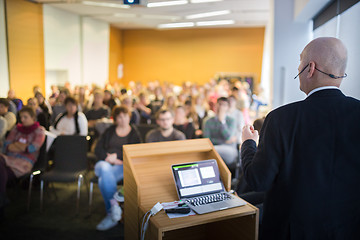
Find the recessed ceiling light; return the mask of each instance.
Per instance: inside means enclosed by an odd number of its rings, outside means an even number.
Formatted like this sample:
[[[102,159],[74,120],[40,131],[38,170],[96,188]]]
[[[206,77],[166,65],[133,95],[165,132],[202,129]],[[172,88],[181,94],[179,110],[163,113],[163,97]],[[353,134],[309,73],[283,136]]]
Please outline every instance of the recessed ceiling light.
[[[175,1],[171,1],[159,2],[155,2],[149,3],[148,2],[147,7],[151,8],[152,7],[162,7],[167,6],[182,5],[190,3],[187,1],[189,0],[177,0]]]
[[[141,18],[148,19],[153,19],[166,20],[170,20],[175,21],[180,19],[182,18],[177,16],[161,15],[148,15],[144,14],[146,15],[141,15]]]
[[[223,25],[228,25],[235,24],[235,21],[233,20],[220,20],[216,21],[206,21],[196,22],[196,26],[206,26]]]
[[[192,22],[184,22],[180,23],[176,23],[160,24],[159,23],[158,28],[162,29],[165,28],[176,28],[191,27],[195,26],[196,25]]]
[[[191,3],[204,3],[217,2],[224,1],[222,0],[190,0]]]
[[[202,13],[197,14],[189,15],[184,18],[188,19],[194,19],[207,17],[218,16],[223,15],[230,14],[230,10],[223,10],[221,11],[217,11]]]
[[[82,4],[92,6],[108,7],[117,8],[122,8],[126,9],[131,8],[129,7],[131,6],[127,5],[112,3],[106,3],[98,2],[86,1],[82,1]]]

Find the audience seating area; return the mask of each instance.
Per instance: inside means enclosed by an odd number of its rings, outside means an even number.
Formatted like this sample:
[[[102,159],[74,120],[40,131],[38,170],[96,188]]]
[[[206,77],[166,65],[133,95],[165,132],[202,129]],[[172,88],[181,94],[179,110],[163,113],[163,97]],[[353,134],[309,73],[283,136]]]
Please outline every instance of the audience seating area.
[[[236,148],[239,153],[241,130],[244,124],[252,124],[255,118],[259,116],[259,108],[256,102],[256,108],[252,108],[252,95],[259,94],[257,99],[261,99],[261,93],[254,93],[247,81],[221,79],[217,81],[213,80],[202,86],[186,83],[181,87],[182,91],[178,92],[174,86],[169,84],[150,83],[146,86],[139,83],[120,88],[116,86],[107,85],[104,89],[96,86],[92,89],[85,86],[66,87],[52,86],[52,93],[47,97],[43,97],[41,88],[34,87],[34,98],[37,103],[35,109],[38,115],[45,112],[47,122],[44,126],[50,133],[59,120],[52,121],[51,119],[58,119],[61,112],[57,112],[59,116],[51,117],[59,109],[66,109],[66,99],[71,96],[76,100],[77,111],[84,113],[86,117],[91,115],[93,119],[87,119],[89,134],[84,136],[74,135],[61,135],[57,136],[51,146],[45,141],[40,151],[39,157],[31,172],[17,181],[26,183],[28,194],[26,208],[29,213],[40,207],[40,211],[47,213],[50,203],[46,203],[52,192],[56,192],[61,184],[76,186],[76,202],[71,202],[72,212],[78,214],[86,208],[81,203],[85,198],[88,203],[88,212],[89,216],[95,211],[104,211],[100,209],[94,210],[94,198],[101,199],[98,189],[94,189],[94,183],[98,184],[98,179],[94,174],[94,165],[99,159],[96,155],[94,150],[99,139],[106,130],[115,123],[111,114],[105,115],[100,114],[100,109],[104,109],[110,113],[118,104],[110,108],[109,102],[115,102],[127,107],[131,113],[131,123],[138,131],[142,142],[146,142],[146,136],[148,132],[159,127],[156,118],[156,111],[167,108],[172,114],[174,124],[186,127],[190,122],[195,129],[195,138],[202,138],[207,119],[218,116],[216,100],[221,97],[231,97],[236,100],[234,105],[229,100],[229,115],[234,111],[239,111],[243,119],[237,119],[235,131],[233,135]],[[238,193],[245,194],[247,190],[240,185],[245,184],[241,180],[241,163],[240,154],[237,155],[236,161],[227,165],[232,174],[232,190],[242,189]],[[10,102],[16,104],[20,100],[26,105],[28,99],[22,99],[20,95],[14,99],[6,98]],[[39,190],[40,206],[35,204],[33,192]],[[111,99],[104,99],[104,91],[112,93]],[[11,204],[19,204],[20,201],[13,201],[15,195],[9,196]],[[184,117],[177,108],[182,107],[185,111]],[[80,193],[86,189],[86,195],[82,194],[80,199]],[[266,115],[266,109],[262,109],[262,115]],[[53,208],[58,207],[56,203],[51,203]],[[82,186],[86,187],[81,190]]]

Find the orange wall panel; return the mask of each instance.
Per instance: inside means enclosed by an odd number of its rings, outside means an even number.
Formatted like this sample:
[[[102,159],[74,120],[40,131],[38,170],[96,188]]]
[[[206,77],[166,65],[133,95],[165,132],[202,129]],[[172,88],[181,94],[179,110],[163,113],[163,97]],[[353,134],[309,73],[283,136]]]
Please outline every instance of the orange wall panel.
[[[112,26],[110,26],[110,31],[109,42],[110,40],[109,47],[109,81],[110,83],[119,82],[120,80],[118,77],[118,66],[123,62],[122,35],[122,30],[119,29]]]
[[[124,74],[123,84],[132,81],[139,81],[144,82],[158,80],[161,82],[166,81],[179,84],[185,81],[197,82],[201,84],[208,82],[217,72],[231,72],[252,73],[256,76],[256,80],[260,81],[263,50],[264,32],[264,28],[234,28],[230,29],[194,29],[161,31],[155,30],[123,30],[123,50]]]
[[[34,85],[39,85],[44,92],[45,85],[44,49],[43,34],[43,24],[42,5],[22,0],[6,0],[7,31],[8,41],[9,63],[10,87],[15,90],[17,96],[26,102],[29,97],[33,96],[32,89]]]

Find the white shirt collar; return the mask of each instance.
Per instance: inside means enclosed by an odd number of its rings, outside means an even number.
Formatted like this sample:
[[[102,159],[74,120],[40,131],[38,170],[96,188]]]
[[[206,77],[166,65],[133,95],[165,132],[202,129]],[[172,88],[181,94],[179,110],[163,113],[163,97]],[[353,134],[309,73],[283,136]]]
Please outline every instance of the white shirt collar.
[[[310,93],[306,96],[308,97],[312,94],[318,91],[328,89],[338,89],[339,91],[339,88],[335,86],[326,86],[322,87],[316,88],[309,92]]]

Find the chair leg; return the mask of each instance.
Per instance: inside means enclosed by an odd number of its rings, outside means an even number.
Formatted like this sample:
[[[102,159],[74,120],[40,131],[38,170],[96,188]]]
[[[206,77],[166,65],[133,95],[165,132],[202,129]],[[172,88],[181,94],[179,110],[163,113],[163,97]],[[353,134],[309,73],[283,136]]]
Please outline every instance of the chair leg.
[[[43,194],[44,182],[45,181],[41,180],[40,187],[40,212],[44,211],[43,210]]]
[[[30,207],[31,195],[32,187],[33,177],[34,177],[33,173],[31,173],[29,181],[29,185],[28,196],[27,207],[27,211],[29,211]]]
[[[93,197],[93,182],[90,182],[90,186],[89,197],[89,214],[91,214],[91,210]]]
[[[76,212],[76,214],[79,214],[79,210],[80,196],[80,192],[81,184],[83,180],[83,176],[80,174],[78,178],[78,182],[77,197]]]

